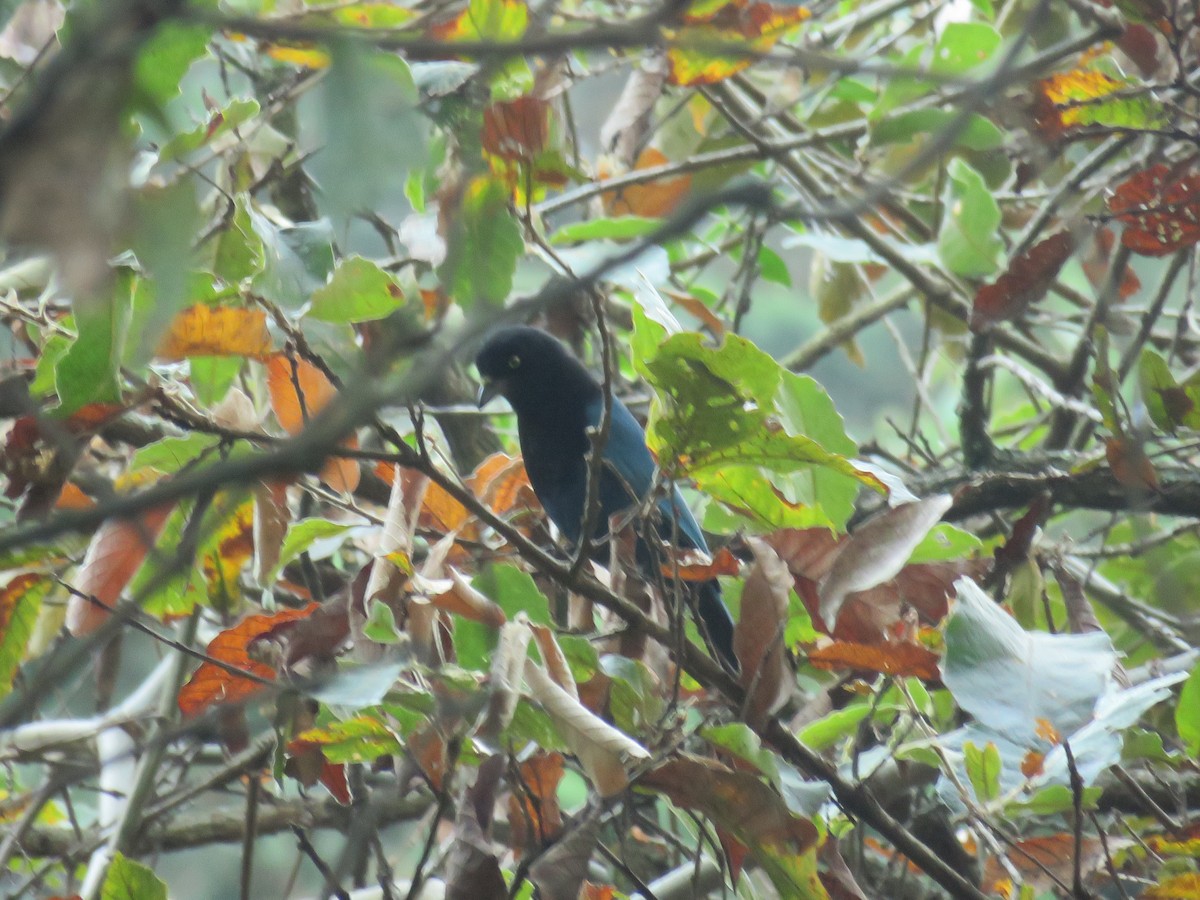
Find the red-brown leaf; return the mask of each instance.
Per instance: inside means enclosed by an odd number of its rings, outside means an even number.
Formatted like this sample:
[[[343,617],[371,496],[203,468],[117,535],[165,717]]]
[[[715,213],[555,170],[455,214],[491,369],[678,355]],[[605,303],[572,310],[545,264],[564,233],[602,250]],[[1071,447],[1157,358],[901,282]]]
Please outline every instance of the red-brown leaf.
[[[1005,272],[994,283],[982,286],[975,295],[970,326],[977,330],[988,324],[1017,318],[1030,306],[1043,298],[1063,265],[1070,257],[1075,245],[1070,234],[1064,231],[1043,240],[1010,262]]]
[[[280,625],[308,617],[321,607],[315,602],[301,609],[287,609],[273,615],[259,615],[251,616],[216,636],[205,649],[208,656],[241,670],[256,678],[244,678],[212,662],[204,662],[179,692],[178,703],[184,717],[194,717],[216,703],[241,701],[262,689],[261,680],[273,680],[276,674],[275,669],[265,663],[249,658],[248,647],[253,641],[277,629]]]
[[[1108,202],[1109,208],[1126,227],[1122,237],[1122,244],[1136,253],[1149,256],[1163,256],[1200,242],[1200,175],[1191,170],[1191,165],[1171,167],[1166,164],[1159,164],[1134,175],[1117,187]]]

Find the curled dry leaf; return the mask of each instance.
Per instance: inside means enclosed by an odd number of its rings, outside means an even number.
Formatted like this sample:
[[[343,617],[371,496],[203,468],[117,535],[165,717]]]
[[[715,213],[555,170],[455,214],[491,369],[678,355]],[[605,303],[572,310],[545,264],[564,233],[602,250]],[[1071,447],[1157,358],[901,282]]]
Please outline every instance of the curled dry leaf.
[[[147,553],[154,545],[174,505],[168,504],[148,510],[135,520],[107,519],[94,534],[75,580],[75,590],[84,596],[72,595],[68,604],[66,625],[72,635],[81,636],[90,634],[110,616],[109,607],[115,605],[126,585],[140,567]],[[94,597],[99,603],[91,602]]]
[[[742,594],[740,617],[734,632],[734,648],[740,664],[739,680],[747,692],[745,715],[751,725],[761,724],[788,700],[795,686],[786,658],[783,637],[787,620],[788,600],[792,579],[787,567],[775,551],[762,540],[749,539],[754,560],[747,574]]]
[[[815,845],[818,839],[817,827],[808,819],[793,814],[778,793],[752,773],[735,771],[713,760],[686,755],[675,758],[643,774],[638,780],[638,786],[661,792],[677,806],[703,813],[748,847],[762,865],[770,865],[772,860],[800,855]]]
[[[889,580],[899,573],[915,549],[953,504],[952,496],[943,494],[887,510],[871,519],[853,533],[843,545],[828,574],[819,586],[821,618],[832,627],[836,627],[838,615],[847,596],[851,593],[868,589]]]
[[[279,562],[283,543],[290,521],[290,513],[287,500],[288,482],[277,480],[257,482],[253,490],[253,572],[257,584],[264,585]]]
[[[635,741],[590,711],[553,681],[533,660],[526,659],[524,667],[525,681],[531,697],[540,704],[555,723],[601,797],[610,797],[622,792],[629,783],[627,764],[631,761],[642,761],[650,758],[649,752]]]
[[[532,632],[548,674],[553,681],[573,698],[579,699],[578,688],[568,663],[551,629],[544,625],[530,624]]]
[[[644,145],[652,119],[654,107],[665,86],[668,69],[663,52],[646,53],[641,62],[630,74],[619,98],[601,127],[599,135],[602,152],[611,156],[621,168],[627,168],[633,165],[637,150]]]
[[[528,657],[528,647],[532,634],[526,622],[520,619],[501,626],[498,643],[492,654],[489,681],[488,702],[477,730],[479,736],[489,741],[497,738],[511,722],[520,696],[521,676]]]
[[[495,628],[500,628],[505,625],[507,618],[502,608],[489,598],[473,587],[467,578],[453,567],[447,567],[452,587],[431,597],[431,601],[437,608]]]

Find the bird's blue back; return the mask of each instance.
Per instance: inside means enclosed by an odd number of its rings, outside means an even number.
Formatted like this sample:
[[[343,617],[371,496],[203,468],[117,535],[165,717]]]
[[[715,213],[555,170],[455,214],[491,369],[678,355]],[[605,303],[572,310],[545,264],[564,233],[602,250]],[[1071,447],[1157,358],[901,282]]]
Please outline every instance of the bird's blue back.
[[[615,472],[602,473],[599,494],[602,514],[605,520],[627,509],[634,501],[626,487],[631,489],[638,500],[646,496],[653,484],[656,465],[647,445],[644,430],[620,399],[613,398],[610,429],[601,457]],[[672,518],[678,524],[678,543],[684,547],[708,551],[700,528],[676,487],[671,486],[671,497],[659,500],[658,509],[665,522],[663,539],[674,540]],[[598,430],[603,411],[603,399],[597,398],[588,404],[587,413],[590,426]],[[577,519],[583,518],[581,505]]]

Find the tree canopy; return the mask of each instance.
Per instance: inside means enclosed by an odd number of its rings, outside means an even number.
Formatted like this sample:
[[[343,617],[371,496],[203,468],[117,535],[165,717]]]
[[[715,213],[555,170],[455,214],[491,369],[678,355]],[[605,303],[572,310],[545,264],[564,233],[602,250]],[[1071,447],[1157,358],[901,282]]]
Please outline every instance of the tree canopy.
[[[1200,605],[1200,335],[1195,328],[1200,220],[1200,14],[1183,0],[814,0],[420,0],[21,0],[0,5],[0,392],[5,490],[0,506],[0,883],[6,896],[509,898],[1200,897]],[[602,567],[558,542],[523,471],[511,412],[477,409],[470,358],[490,328],[520,320],[556,334],[644,421],[663,485],[680,483],[715,553],[675,553],[653,578],[639,575],[626,522]],[[715,579],[735,612],[738,674],[713,659],[684,611],[682,582]]]

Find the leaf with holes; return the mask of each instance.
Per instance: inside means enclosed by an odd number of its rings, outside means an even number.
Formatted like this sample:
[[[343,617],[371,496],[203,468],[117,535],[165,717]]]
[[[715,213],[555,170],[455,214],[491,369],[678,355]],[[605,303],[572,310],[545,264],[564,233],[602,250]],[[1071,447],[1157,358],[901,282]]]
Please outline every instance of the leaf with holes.
[[[1122,244],[1136,253],[1148,256],[1165,256],[1200,242],[1200,174],[1195,174],[1183,166],[1173,168],[1163,162],[1136,174],[1117,186],[1108,200],[1109,210],[1126,226],[1122,236]]]

